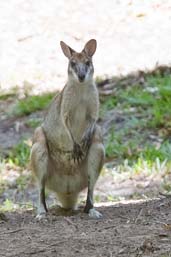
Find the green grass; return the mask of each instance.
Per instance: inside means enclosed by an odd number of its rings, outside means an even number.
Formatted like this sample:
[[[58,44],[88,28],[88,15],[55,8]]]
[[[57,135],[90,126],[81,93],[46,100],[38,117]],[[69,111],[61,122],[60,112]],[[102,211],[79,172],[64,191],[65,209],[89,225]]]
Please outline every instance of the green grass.
[[[33,207],[32,203],[28,202],[24,204],[20,203],[15,203],[9,199],[6,199],[0,206],[0,212],[4,213],[7,212],[11,212],[21,209],[19,210],[24,209],[32,209]]]
[[[9,155],[6,160],[6,162],[7,162],[12,165],[16,165],[21,167],[25,167],[27,166],[30,154],[30,143],[28,141],[22,140],[19,144],[14,147],[9,154]]]
[[[39,119],[30,119],[26,121],[25,124],[29,127],[34,128],[38,127],[41,123],[41,120]]]
[[[151,160],[153,161],[157,158],[159,158],[160,161],[164,161],[165,159],[169,161],[171,161],[171,145],[168,141],[164,141],[166,142],[163,142],[159,148],[157,148],[153,145],[147,144],[143,150],[141,156],[143,158],[147,160]]]
[[[161,75],[151,76],[147,75],[145,79],[145,87],[139,84],[135,85],[131,85],[123,88],[119,86],[114,97],[108,98],[102,103],[100,112],[104,114],[111,109],[114,109],[124,120],[121,127],[118,126],[117,121],[114,125],[114,128],[110,130],[106,140],[106,154],[107,158],[121,159],[119,160],[129,159],[129,161],[135,161],[139,158],[150,160],[154,160],[158,157],[161,162],[166,159],[171,161],[171,143],[169,139],[171,135],[171,75],[159,76]],[[155,140],[149,138],[152,136],[155,137]]]
[[[119,100],[123,105],[123,107],[131,107],[129,106],[136,107],[142,107],[145,109],[153,104],[154,100],[154,99],[153,95],[148,92],[144,91],[140,85],[136,85],[138,86],[129,87],[125,90],[122,90],[122,92],[120,92]]]
[[[0,207],[0,211],[2,212],[13,211],[16,209],[16,205],[11,201],[12,200],[6,199]]]
[[[30,175],[24,175],[22,174],[16,179],[16,183],[18,190],[23,191],[27,186],[30,180]]]
[[[23,99],[17,101],[17,102],[13,108],[12,113],[13,115],[20,116],[28,115],[36,111],[42,110],[46,108],[50,103],[54,95],[55,94],[49,93],[48,94],[40,95],[29,96]]]
[[[4,100],[3,101],[8,99],[11,98],[15,97],[16,95],[13,93],[7,93],[9,94],[4,94],[0,95],[0,100]]]

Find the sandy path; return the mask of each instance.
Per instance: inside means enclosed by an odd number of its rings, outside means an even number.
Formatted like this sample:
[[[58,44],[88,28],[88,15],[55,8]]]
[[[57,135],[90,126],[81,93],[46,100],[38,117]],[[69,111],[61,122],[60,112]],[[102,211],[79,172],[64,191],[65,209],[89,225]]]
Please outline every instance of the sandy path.
[[[28,85],[27,81],[36,85],[36,90],[47,90],[62,87],[66,78],[66,71],[67,61],[60,50],[59,41],[64,40],[76,49],[80,51],[87,39],[95,37],[98,41],[98,50],[94,58],[96,74],[101,76],[106,74],[113,75],[123,73],[127,73],[136,69],[149,68],[154,66],[156,62],[163,64],[168,64],[171,60],[170,50],[171,40],[171,1],[167,0],[135,0],[114,0],[100,1],[90,0],[86,1],[80,0],[75,1],[73,0],[66,1],[60,0],[8,0],[4,1],[0,1],[0,29],[1,33],[0,40],[0,88],[4,90],[16,85],[20,87]]]

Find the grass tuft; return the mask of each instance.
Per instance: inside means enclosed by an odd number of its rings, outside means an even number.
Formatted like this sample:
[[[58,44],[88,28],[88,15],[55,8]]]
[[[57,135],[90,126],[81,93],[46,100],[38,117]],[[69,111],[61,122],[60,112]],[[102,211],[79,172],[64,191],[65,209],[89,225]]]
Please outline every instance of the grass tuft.
[[[22,141],[12,149],[9,155],[9,156],[6,161],[10,164],[13,165],[21,166],[22,167],[26,167],[26,166],[28,163],[29,158],[30,154],[30,142],[29,142],[25,140]]]
[[[42,110],[47,107],[50,103],[54,95],[55,94],[49,93],[47,94],[41,95],[29,96],[23,99],[17,101],[16,105],[13,107],[12,114],[17,116],[21,116],[28,115],[36,111],[38,111]]]
[[[146,75],[144,85],[139,84],[133,85],[127,85],[127,87],[119,87],[116,91],[115,97],[108,98],[101,104],[101,113],[105,114],[110,108],[114,108],[116,112],[122,117],[122,126],[119,126],[118,122],[115,122],[114,127],[109,133],[106,140],[106,154],[107,158],[112,158],[121,160],[128,159],[130,162],[135,161],[139,158],[143,158],[145,160],[149,160],[154,161],[157,157],[160,161],[171,160],[171,107],[170,103],[171,95],[171,76],[167,74],[166,76],[156,75]]]

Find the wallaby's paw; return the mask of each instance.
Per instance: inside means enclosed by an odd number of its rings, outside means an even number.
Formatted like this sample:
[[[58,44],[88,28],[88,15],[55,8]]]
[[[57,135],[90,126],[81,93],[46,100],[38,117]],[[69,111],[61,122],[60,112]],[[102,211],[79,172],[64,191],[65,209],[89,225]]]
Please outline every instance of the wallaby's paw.
[[[94,122],[85,132],[83,136],[82,140],[81,144],[82,142],[82,148],[87,152],[89,148],[91,145],[92,139],[94,132]]]
[[[84,157],[84,154],[83,153],[80,145],[76,143],[74,143],[74,147],[72,157],[75,163],[77,160],[78,164]]]
[[[89,215],[88,213],[89,217],[93,218],[98,219],[103,217],[103,215],[94,208],[93,208],[89,210]]]
[[[41,212],[43,213],[38,213],[36,216],[36,220],[40,221],[41,220],[46,220],[47,218],[47,213],[45,212]]]

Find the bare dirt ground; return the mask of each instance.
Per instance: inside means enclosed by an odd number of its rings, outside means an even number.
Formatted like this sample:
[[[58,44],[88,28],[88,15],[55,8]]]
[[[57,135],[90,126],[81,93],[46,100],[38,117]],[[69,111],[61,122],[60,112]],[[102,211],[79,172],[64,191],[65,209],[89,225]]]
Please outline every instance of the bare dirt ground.
[[[102,206],[98,208],[103,214],[103,218],[99,220],[94,220],[90,218],[80,210],[74,214],[66,213],[61,216],[61,210],[54,209],[50,211],[48,219],[40,222],[36,221],[31,210],[20,213],[7,213],[6,220],[0,222],[0,256],[5,257],[16,257],[39,256],[54,257],[59,256],[78,257],[82,256],[103,257],[121,256],[126,257],[131,256],[135,257],[146,256],[160,257],[170,256],[171,250],[171,203],[170,199],[156,199],[156,200],[134,203],[121,203],[110,206]]]

